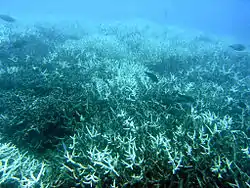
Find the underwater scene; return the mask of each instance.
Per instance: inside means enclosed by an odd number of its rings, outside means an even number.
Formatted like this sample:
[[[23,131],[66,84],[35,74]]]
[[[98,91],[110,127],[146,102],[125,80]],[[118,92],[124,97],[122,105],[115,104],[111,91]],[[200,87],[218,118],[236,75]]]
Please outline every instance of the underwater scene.
[[[142,18],[116,19],[92,22],[44,20],[23,22],[22,18],[4,11],[0,16],[0,188],[81,188],[85,187],[124,188],[130,187],[171,188],[207,187],[250,188],[250,40],[237,40],[235,36],[223,35],[200,29],[174,24],[164,24],[153,19]]]

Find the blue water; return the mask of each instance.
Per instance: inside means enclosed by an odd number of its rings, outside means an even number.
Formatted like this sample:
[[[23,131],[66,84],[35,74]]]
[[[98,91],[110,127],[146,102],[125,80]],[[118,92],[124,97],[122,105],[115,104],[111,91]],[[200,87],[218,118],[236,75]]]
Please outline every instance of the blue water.
[[[89,1],[83,0],[45,0],[41,1],[27,0],[1,0],[0,5],[0,13],[4,14],[8,14],[18,19],[23,22],[51,20],[51,21],[68,20],[75,20],[79,21],[83,20],[99,22],[113,20],[129,20],[137,18],[149,20],[168,25],[175,25],[187,28],[194,28],[199,30],[217,35],[228,36],[245,43],[250,43],[250,0],[187,0],[130,0],[125,1],[111,0],[93,0]]]
[[[109,187],[117,183],[118,187],[237,187],[248,187],[250,183],[249,142],[250,132],[250,0],[98,0],[85,1],[81,0],[0,0],[0,187],[27,187],[28,181],[33,181],[31,187],[82,187]],[[13,147],[4,143],[14,144]]]

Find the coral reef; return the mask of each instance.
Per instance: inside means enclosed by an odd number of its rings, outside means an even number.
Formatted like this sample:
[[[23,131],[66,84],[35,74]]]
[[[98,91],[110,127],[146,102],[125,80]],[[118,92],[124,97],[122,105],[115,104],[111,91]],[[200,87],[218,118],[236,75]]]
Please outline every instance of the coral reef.
[[[140,20],[133,23],[115,23],[108,25],[96,25],[94,30],[80,25],[74,27],[59,25],[40,25],[20,27],[8,26],[1,26],[0,41],[0,173],[0,183],[2,187],[165,187],[250,187],[249,149],[250,111],[250,51],[239,52],[230,50],[226,41],[199,33],[182,31],[177,28],[164,27]]]

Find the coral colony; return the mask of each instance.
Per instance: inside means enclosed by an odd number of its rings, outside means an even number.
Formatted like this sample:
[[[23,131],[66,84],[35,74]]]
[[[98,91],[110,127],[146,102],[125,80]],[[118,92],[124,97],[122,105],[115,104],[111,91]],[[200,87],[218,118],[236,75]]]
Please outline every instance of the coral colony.
[[[91,26],[79,25],[39,24],[31,26],[22,26],[0,25],[0,32],[0,175],[0,187],[6,187],[155,187],[250,187],[249,139],[250,127],[250,51],[241,44],[233,45],[224,40],[199,33],[185,31],[172,27],[162,27],[148,22],[138,21],[133,23],[115,23],[108,25],[95,25]],[[1,19],[12,20],[0,15]]]

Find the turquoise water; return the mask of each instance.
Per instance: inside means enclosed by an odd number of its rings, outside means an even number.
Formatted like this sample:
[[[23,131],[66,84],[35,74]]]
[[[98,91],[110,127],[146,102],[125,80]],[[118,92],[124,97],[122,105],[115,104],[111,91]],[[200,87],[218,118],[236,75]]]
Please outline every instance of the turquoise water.
[[[43,1],[1,2],[0,13],[0,187],[228,187],[249,187],[250,183],[249,159],[250,113],[250,72],[249,19],[248,8],[250,4],[246,1],[199,2],[195,1],[184,2],[178,1],[139,1],[133,2],[99,1]]]
[[[21,22],[39,20],[80,20],[91,21],[95,20],[99,21],[112,20],[122,20],[138,18],[147,19],[155,21],[165,25],[169,24],[195,28],[205,31],[216,33],[222,35],[229,35],[240,40],[246,40],[249,42],[250,21],[249,10],[250,5],[249,1],[245,0],[200,1],[196,0],[187,1],[187,2],[179,0],[175,1],[171,0],[165,1],[161,0],[151,1],[153,0],[139,1],[117,1],[113,0],[101,1],[96,0],[92,1],[82,1],[78,0],[66,1],[31,1],[27,0],[21,1],[11,1],[1,1],[0,13],[9,14],[18,18]]]

